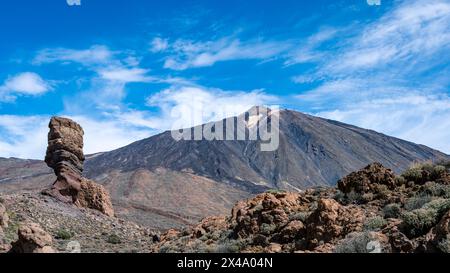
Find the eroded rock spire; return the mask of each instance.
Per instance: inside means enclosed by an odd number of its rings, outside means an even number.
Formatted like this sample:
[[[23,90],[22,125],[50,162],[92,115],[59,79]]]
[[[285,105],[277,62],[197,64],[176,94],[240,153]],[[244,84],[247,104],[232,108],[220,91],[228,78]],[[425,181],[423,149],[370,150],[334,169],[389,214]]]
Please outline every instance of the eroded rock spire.
[[[102,186],[82,177],[83,165],[85,158],[83,152],[83,138],[84,132],[81,126],[72,120],[60,117],[53,117],[49,124],[48,144],[45,161],[49,167],[53,169],[57,178],[50,189],[46,190],[44,193],[52,196],[63,202],[72,203],[80,207],[85,207],[95,209],[100,211],[107,215],[113,216],[114,213],[109,194]]]

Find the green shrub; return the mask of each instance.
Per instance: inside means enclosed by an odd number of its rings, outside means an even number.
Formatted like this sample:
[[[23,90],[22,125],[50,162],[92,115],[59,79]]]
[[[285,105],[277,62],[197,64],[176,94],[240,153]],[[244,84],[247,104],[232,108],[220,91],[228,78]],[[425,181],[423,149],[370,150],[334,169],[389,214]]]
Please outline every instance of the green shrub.
[[[352,191],[346,195],[348,204],[349,203],[362,203],[364,202],[364,198],[363,198],[362,194],[358,193],[354,191]]]
[[[437,197],[450,198],[450,185],[446,185],[433,182],[429,182],[425,184],[424,184],[422,188],[422,194],[430,195],[433,196]]]
[[[368,244],[373,241],[372,236],[371,238],[370,232],[358,232],[356,233],[352,233],[348,235],[344,239],[339,242],[334,251],[336,253],[368,253],[373,251],[373,249],[368,249],[370,245]],[[381,248],[380,251],[382,251]]]
[[[311,214],[310,212],[302,211],[300,212],[298,212],[290,216],[289,215],[289,219],[292,221],[293,220],[298,220],[302,222],[306,222],[306,220],[310,215]]]
[[[112,234],[108,236],[107,241],[108,243],[113,244],[120,244],[121,242],[121,240],[119,236],[115,234]]]
[[[445,239],[443,239],[438,243],[438,247],[442,252],[446,253],[450,253],[450,235],[447,235]]]
[[[426,195],[423,196],[419,195],[417,196],[412,197],[408,199],[407,199],[404,206],[406,210],[410,211],[421,208],[424,205],[432,200],[432,196]]]
[[[74,235],[73,236],[72,232],[62,229],[61,229],[57,231],[56,236],[57,239],[67,240],[71,239]]]
[[[397,218],[401,215],[401,211],[402,211],[401,207],[399,204],[393,203],[394,204],[389,204],[384,207],[383,209],[383,213],[385,218]]]
[[[406,226],[408,234],[412,236],[418,236],[423,234],[436,224],[440,219],[444,213],[450,209],[450,199],[436,199],[422,206],[422,208],[403,213],[402,216],[403,221]]]
[[[396,176],[395,179],[396,185],[403,185],[407,182],[405,178],[404,177],[400,175],[401,176]]]
[[[421,182],[423,178],[422,175],[422,171],[420,168],[414,167],[405,171],[401,176],[407,181],[412,181],[416,183]]]
[[[261,223],[260,229],[260,233],[262,234],[269,235],[276,230],[276,225],[272,224],[263,223],[262,225]]]
[[[379,216],[375,216],[366,220],[364,224],[364,230],[367,231],[375,231],[380,229],[387,224],[387,222],[384,218]]]
[[[446,167],[441,165],[438,165],[434,166],[432,173],[432,177],[436,179],[437,178],[441,177],[446,171]]]

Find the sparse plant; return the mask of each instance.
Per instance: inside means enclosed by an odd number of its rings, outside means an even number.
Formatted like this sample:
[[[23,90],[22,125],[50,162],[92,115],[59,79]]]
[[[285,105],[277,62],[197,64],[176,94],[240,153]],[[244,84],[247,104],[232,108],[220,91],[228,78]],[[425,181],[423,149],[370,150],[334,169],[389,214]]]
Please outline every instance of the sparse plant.
[[[364,200],[362,194],[358,193],[354,191],[351,191],[346,195],[348,204],[349,203],[362,203]]]
[[[446,185],[433,182],[429,182],[425,184],[424,183],[422,190],[423,193],[427,195],[430,195],[436,197],[450,198],[450,185]]]
[[[276,225],[272,224],[263,223],[262,225],[261,223],[260,229],[260,233],[265,235],[269,235],[270,234],[276,230]]]
[[[394,204],[389,204],[384,207],[383,209],[383,213],[385,218],[397,218],[401,215],[401,211],[402,211],[401,207],[399,204],[393,203]]]
[[[69,231],[64,229],[61,229],[57,231],[56,236],[57,239],[68,240],[72,238],[74,236],[72,232]]]
[[[379,230],[384,226],[388,223],[387,222],[383,217],[379,216],[375,216],[366,220],[364,224],[364,230],[367,231],[375,231]]]
[[[450,235],[447,235],[446,238],[442,239],[438,244],[438,248],[443,252],[446,253],[450,253]]]
[[[354,232],[356,233],[351,233],[344,238],[344,239],[339,242],[334,251],[336,253],[368,253],[374,250],[368,249],[369,243],[373,240],[371,235],[370,232]]]
[[[405,178],[402,176],[397,175],[395,178],[396,185],[401,186],[399,185],[403,185],[407,182]]]
[[[424,205],[432,200],[432,196],[426,195],[423,196],[419,195],[407,199],[404,206],[406,210],[410,211],[421,208]]]
[[[405,171],[402,175],[407,182],[411,181],[417,183],[421,182],[423,177],[422,176],[422,171],[420,168],[414,167]]]
[[[310,215],[312,213],[305,211],[300,211],[302,212],[298,212],[290,216],[289,218],[291,221],[294,220],[298,220],[302,222],[306,222],[306,220]]]
[[[121,242],[121,240],[119,236],[115,234],[112,234],[108,236],[107,241],[108,243],[113,244],[120,244]]]
[[[444,213],[450,209],[450,199],[436,199],[422,206],[422,208],[417,209],[403,213],[401,217],[405,225],[410,236],[419,236],[423,234],[427,231],[433,226],[437,224],[437,223]]]

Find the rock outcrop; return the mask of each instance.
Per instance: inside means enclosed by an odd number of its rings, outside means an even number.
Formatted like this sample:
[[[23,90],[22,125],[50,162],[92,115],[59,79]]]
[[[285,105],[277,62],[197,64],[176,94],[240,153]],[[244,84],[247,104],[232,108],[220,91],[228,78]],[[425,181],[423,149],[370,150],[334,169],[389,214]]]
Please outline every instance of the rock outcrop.
[[[378,163],[374,163],[359,171],[350,174],[340,180],[339,188],[343,193],[336,189],[328,188],[317,188],[298,193],[292,193],[272,191],[260,194],[250,199],[238,202],[227,217],[209,217],[192,229],[177,231],[173,230],[161,236],[162,240],[157,243],[153,251],[194,252],[259,252],[274,253],[278,252],[313,253],[329,252],[348,253],[375,253],[386,252],[403,253],[450,252],[450,186],[441,180],[450,173],[450,164],[432,166],[439,175],[435,175],[425,184],[412,182],[404,183],[401,178],[396,178],[392,172]],[[429,169],[428,165],[417,165],[416,170]],[[363,197],[364,202],[354,200]]]
[[[83,138],[84,132],[81,126],[70,119],[58,117],[53,117],[49,123],[48,146],[45,159],[46,164],[53,169],[57,178],[52,187],[44,193],[54,197],[63,202],[72,203],[80,207],[84,207],[98,210],[107,215],[113,216],[114,212],[109,194],[104,187],[87,179],[82,176],[83,169],[83,165],[85,158],[83,151]]]
[[[84,207],[94,209],[100,211],[105,214],[109,216],[114,216],[114,212],[112,204],[110,198],[109,194],[104,187],[87,179],[83,178],[81,182],[81,187],[76,198],[75,204],[80,207]]]
[[[324,243],[335,242],[343,238],[349,233],[362,231],[365,216],[363,211],[359,208],[355,206],[343,206],[333,199],[323,199],[319,200],[317,209],[308,217],[307,221],[306,232],[307,230],[306,238],[309,248],[313,249]]]
[[[53,241],[52,236],[42,229],[40,225],[36,223],[29,222],[23,224],[19,227],[18,234],[18,240],[12,244],[10,252],[15,253],[53,253],[57,252],[52,248]]]
[[[344,193],[356,192],[357,193],[364,193],[369,192],[374,190],[377,185],[384,185],[393,190],[396,186],[395,176],[392,170],[385,168],[382,164],[378,163],[372,163],[361,170],[351,173],[345,177],[339,180],[337,184],[340,191]]]

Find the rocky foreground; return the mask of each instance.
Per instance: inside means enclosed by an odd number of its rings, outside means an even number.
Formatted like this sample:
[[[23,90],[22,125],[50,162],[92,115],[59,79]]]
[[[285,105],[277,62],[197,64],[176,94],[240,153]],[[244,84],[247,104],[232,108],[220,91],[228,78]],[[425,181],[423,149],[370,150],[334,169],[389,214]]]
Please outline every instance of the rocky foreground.
[[[401,176],[395,176],[393,172],[380,164],[374,163],[359,171],[352,173],[338,182],[338,189],[325,188],[308,190],[303,193],[269,192],[258,195],[255,198],[240,202],[232,209],[231,215],[205,218],[198,226],[180,231],[171,230],[161,236],[161,241],[151,249],[155,252],[295,252],[299,253],[318,252],[450,252],[450,164],[442,165],[423,164],[411,168]]]
[[[450,252],[450,163],[438,165],[424,164],[414,166],[400,176],[395,176],[393,172],[380,164],[374,163],[339,180],[337,188],[318,188],[299,193],[270,191],[236,204],[228,216],[215,216],[206,218],[197,225],[180,230],[168,230],[162,234],[89,208],[80,208],[73,204],[62,203],[53,197],[35,193],[3,196],[0,202],[0,252],[218,252],[294,252],[299,253],[322,252],[398,252],[406,253],[427,252]]]

